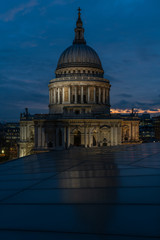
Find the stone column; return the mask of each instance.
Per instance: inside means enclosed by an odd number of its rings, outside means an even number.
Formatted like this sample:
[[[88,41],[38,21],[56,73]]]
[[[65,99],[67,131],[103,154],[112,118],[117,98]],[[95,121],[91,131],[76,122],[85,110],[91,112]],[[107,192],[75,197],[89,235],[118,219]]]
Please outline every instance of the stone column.
[[[136,126],[134,122],[133,125],[133,140],[136,141]]]
[[[91,128],[89,128],[89,138],[88,136],[89,147],[91,147]]]
[[[101,88],[99,87],[98,91],[99,89],[99,96],[98,103],[101,103]]]
[[[130,122],[129,127],[129,141],[132,141],[132,122]]]
[[[53,88],[51,89],[52,93],[51,96],[52,94],[52,100],[51,100],[53,105],[54,101],[54,89]]]
[[[51,87],[50,92],[50,102],[52,105],[53,101],[53,89]]]
[[[70,146],[70,127],[68,125],[67,132],[67,148],[71,147]]]
[[[98,131],[99,129],[98,134],[98,139],[97,140],[98,146],[101,146],[101,132],[99,127]]]
[[[42,143],[42,135],[41,126],[38,126],[38,147],[41,147]]]
[[[118,134],[117,132],[118,138],[118,144],[121,144],[121,126],[122,125],[118,124]]]
[[[75,86],[75,103],[77,103],[77,86]]]
[[[115,144],[115,125],[114,122],[112,126],[113,128],[113,133],[112,131],[113,137],[112,135],[113,143],[112,145],[114,146]]]
[[[58,104],[60,104],[60,88],[58,88]]]
[[[64,87],[62,87],[62,103],[64,103]]]
[[[54,88],[54,104],[56,104],[56,88]]]
[[[94,86],[94,103],[96,103],[96,88]]]
[[[42,128],[42,145],[41,143],[42,147],[45,147],[45,130],[46,129]]]
[[[81,86],[81,103],[84,103],[83,98],[83,86]]]
[[[113,146],[113,125],[111,125],[111,146]]]
[[[135,126],[136,137],[136,141],[139,141],[139,124],[138,122]]]
[[[52,88],[52,104],[54,104],[54,96],[55,98],[54,88]]]
[[[71,90],[70,89],[71,87],[69,85],[68,90],[68,102],[71,103]]]
[[[118,145],[118,129],[116,124],[115,127],[115,145]]]
[[[88,103],[90,103],[90,87],[88,87]]]

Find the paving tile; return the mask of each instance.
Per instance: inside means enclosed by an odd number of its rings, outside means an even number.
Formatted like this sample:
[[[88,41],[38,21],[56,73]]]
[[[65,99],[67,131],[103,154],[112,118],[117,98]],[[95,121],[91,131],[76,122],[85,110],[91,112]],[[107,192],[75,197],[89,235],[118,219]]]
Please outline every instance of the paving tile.
[[[19,189],[17,190],[21,189],[28,188],[28,187],[33,185],[34,184],[38,182],[37,180],[34,180],[30,181],[6,181],[0,182],[0,190],[10,190],[8,189],[12,190]]]
[[[82,189],[56,189],[52,190],[52,189],[46,190],[48,189],[38,190],[26,190],[16,194],[5,201],[7,203],[32,204],[30,203],[38,204],[42,203],[43,204],[82,204],[86,203],[95,204],[148,204],[160,204],[160,187],[153,187],[149,188],[147,187],[143,188],[139,188],[133,187],[135,188],[106,188],[108,189],[102,188],[96,188],[90,189],[92,188]]]
[[[32,188],[35,189],[42,189],[67,188],[93,188],[104,187],[102,188],[113,187],[139,187],[154,186],[152,187],[159,186],[160,186],[160,176],[138,176],[134,177],[114,177],[92,178],[94,177],[72,178],[64,179],[58,178],[53,178],[42,182],[33,186]]]
[[[6,205],[0,206],[1,217],[0,220],[0,228],[5,229],[20,229],[34,231],[35,229],[38,231],[50,231],[84,233],[103,234],[132,235],[145,236],[160,237],[160,230],[159,226],[160,220],[160,206],[146,205],[92,205],[88,204],[78,205],[72,204],[74,205]]]

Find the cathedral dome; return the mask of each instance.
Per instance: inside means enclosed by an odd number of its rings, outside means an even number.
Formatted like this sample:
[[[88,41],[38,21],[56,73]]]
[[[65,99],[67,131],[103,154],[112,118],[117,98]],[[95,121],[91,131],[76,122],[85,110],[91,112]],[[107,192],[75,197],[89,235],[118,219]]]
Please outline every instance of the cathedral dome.
[[[84,38],[84,30],[83,25],[80,14],[81,16],[80,9],[79,8],[78,19],[76,23],[75,34],[75,38],[72,45],[65,50],[61,55],[58,62],[56,71],[57,70],[64,68],[77,67],[84,67],[95,68],[98,70],[103,71],[102,67],[101,62],[98,55],[95,51],[95,50],[88,46]]]
[[[49,88],[49,105],[50,113],[53,114],[61,114],[65,117],[75,116],[79,115],[89,117],[102,115],[104,118],[104,114],[108,116],[110,113],[110,105],[109,100],[110,92],[110,85],[109,81],[103,77],[104,73],[99,56],[94,49],[87,45],[84,36],[84,31],[83,24],[81,18],[80,7],[78,10],[78,18],[76,24],[75,33],[75,37],[72,44],[67,48],[63,51],[59,58],[56,70],[55,71],[55,78],[50,81]]]
[[[84,43],[73,43],[73,45],[67,48],[61,55],[58,62],[57,69],[57,70],[61,68],[76,67],[90,67],[97,68],[103,70],[102,67],[101,62],[98,55],[93,48],[90,47]]]

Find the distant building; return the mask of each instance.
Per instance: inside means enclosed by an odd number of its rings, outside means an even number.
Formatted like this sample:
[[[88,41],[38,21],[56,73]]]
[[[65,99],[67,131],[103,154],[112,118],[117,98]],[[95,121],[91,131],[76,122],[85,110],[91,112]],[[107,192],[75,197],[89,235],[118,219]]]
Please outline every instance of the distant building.
[[[5,134],[6,142],[18,143],[20,138],[20,127],[19,123],[6,123],[4,126],[5,130]]]
[[[18,157],[18,143],[20,139],[20,128],[19,123],[15,123],[16,122],[12,123],[6,123],[0,124],[0,154],[6,158],[7,159],[13,159],[17,157]]]
[[[150,116],[150,114],[142,114],[141,118],[140,116],[140,121],[139,130],[140,140],[143,142],[151,142],[155,141],[155,132],[153,120]]]
[[[65,50],[61,55],[59,59],[55,73],[55,78],[50,81],[49,86],[49,114],[36,114],[32,116],[29,114],[27,108],[25,113],[21,114],[20,125],[20,136],[19,149],[20,156],[24,156],[34,152],[47,151],[53,149],[63,149],[75,146],[91,147],[108,146],[115,146],[124,143],[135,143],[139,142],[139,119],[135,115],[123,118],[121,117],[116,117],[110,114],[110,88],[111,86],[109,80],[103,77],[104,73],[101,62],[98,55],[95,50],[88,46],[84,38],[84,30],[79,10],[75,31],[75,38],[72,45]]]
[[[155,117],[153,118],[154,124],[155,137],[159,142],[160,140],[160,116]]]

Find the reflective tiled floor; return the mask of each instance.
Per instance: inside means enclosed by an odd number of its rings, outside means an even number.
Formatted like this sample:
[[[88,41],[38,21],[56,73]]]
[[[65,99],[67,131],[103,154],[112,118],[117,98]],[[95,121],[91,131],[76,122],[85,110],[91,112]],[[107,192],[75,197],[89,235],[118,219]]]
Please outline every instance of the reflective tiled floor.
[[[113,240],[121,240],[160,239],[160,143],[152,143],[150,144],[132,145],[95,149],[87,149],[79,148],[63,151],[57,151],[29,156],[9,162],[0,165],[0,239],[5,240],[11,239],[14,240],[48,240],[52,239],[61,240],[97,240],[102,239]]]

